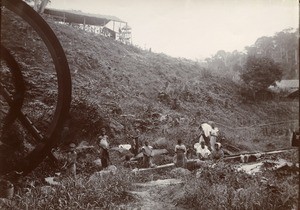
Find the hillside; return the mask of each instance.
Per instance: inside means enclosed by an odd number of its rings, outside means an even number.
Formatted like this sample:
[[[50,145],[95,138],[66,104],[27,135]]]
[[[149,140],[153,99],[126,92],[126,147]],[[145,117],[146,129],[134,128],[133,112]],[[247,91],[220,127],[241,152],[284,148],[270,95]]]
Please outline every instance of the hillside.
[[[245,102],[239,91],[241,87],[239,83],[217,72],[202,68],[197,62],[181,58],[173,58],[166,55],[149,52],[136,47],[122,44],[109,38],[93,35],[67,25],[57,24],[47,18],[48,22],[61,42],[66,54],[72,74],[73,98],[71,112],[71,130],[72,136],[70,141],[77,142],[84,140],[91,142],[95,142],[102,126],[108,128],[114,144],[129,142],[128,136],[135,135],[135,128],[141,129],[141,140],[153,141],[160,137],[165,137],[170,143],[170,149],[179,137],[188,145],[195,143],[199,125],[203,122],[210,120],[214,121],[225,139],[222,143],[231,150],[233,146],[239,150],[265,150],[289,147],[289,129],[295,128],[296,124],[290,123],[260,127],[256,125],[298,120],[299,116],[299,103],[283,100],[279,96],[272,99],[256,102]],[[13,53],[17,57],[22,69],[26,71],[25,77],[30,79],[28,83],[30,97],[38,96],[36,100],[46,109],[51,109],[56,90],[53,81],[53,73],[49,73],[51,68],[49,57],[44,51],[43,43],[34,35],[32,31],[19,20],[15,21],[13,17],[7,15],[3,18],[4,28],[1,33],[3,42]],[[44,83],[43,92],[35,91],[35,87],[41,88],[40,80]],[[163,120],[166,115],[170,117]],[[37,122],[38,117],[34,116]]]

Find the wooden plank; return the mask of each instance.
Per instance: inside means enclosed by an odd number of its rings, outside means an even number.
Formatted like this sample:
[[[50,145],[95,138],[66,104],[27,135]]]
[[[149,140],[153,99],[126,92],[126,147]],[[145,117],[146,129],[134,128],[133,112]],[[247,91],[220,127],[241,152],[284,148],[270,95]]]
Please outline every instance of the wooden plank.
[[[230,156],[226,156],[222,159],[226,161],[227,160],[233,160],[240,161],[241,159],[241,155],[248,156],[254,156],[259,155],[261,156],[266,155],[277,154],[286,152],[291,151],[296,149],[283,149],[281,150],[270,151],[264,152],[256,152],[240,154]]]
[[[138,172],[149,171],[157,169],[168,168],[175,166],[175,164],[173,163],[168,163],[170,164],[161,165],[151,168],[145,168],[137,169],[133,169],[132,172]]]
[[[149,181],[151,182],[141,183],[135,183],[133,184],[134,186],[143,187],[161,186],[168,185],[174,185],[183,183],[183,181],[179,179],[162,179],[164,180]]]
[[[239,156],[244,155],[254,155],[252,156],[259,155],[265,155],[276,154],[290,151],[294,150],[298,150],[296,148],[294,149],[285,149],[273,151],[263,152],[256,152],[240,154],[234,155],[226,156],[221,160],[232,160],[237,159],[235,160],[240,161],[241,157]],[[166,168],[175,167],[175,164],[173,163],[168,163],[170,164],[161,165],[151,168],[145,168],[137,169],[133,169],[132,172],[137,172],[150,171],[152,170]],[[199,159],[187,159],[188,163],[190,163],[199,161]]]
[[[274,154],[286,152],[294,150],[297,150],[294,148],[290,148],[286,149],[276,150],[271,151],[259,152],[247,152],[245,153],[232,155],[226,156],[223,158],[228,158],[239,157],[241,155],[249,155],[262,154],[260,155]]]

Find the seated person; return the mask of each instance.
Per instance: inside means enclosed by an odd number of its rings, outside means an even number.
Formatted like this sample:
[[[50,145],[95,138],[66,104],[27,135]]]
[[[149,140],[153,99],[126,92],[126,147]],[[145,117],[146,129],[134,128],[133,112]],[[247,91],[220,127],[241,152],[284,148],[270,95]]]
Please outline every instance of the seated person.
[[[194,150],[191,146],[187,146],[186,157],[188,159],[192,159],[194,155]]]
[[[132,161],[131,159],[132,155],[126,155],[125,157],[125,161],[123,162],[123,166],[127,168],[132,168],[137,167],[138,163],[138,161]]]
[[[200,147],[199,145],[196,149],[197,158],[201,160],[203,160],[208,159],[211,154],[211,153],[208,148],[205,144],[205,142],[204,141],[200,141]]]
[[[222,159],[224,157],[224,153],[222,149],[221,150],[221,146],[222,148],[221,143],[215,143],[215,150],[213,150],[211,154],[212,159],[217,160]]]

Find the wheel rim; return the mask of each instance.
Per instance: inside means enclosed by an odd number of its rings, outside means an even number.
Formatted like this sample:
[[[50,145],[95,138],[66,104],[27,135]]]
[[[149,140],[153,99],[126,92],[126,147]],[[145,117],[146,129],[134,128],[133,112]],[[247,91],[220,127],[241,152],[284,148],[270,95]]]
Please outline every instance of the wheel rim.
[[[62,129],[64,121],[68,114],[71,101],[71,78],[69,68],[65,54],[56,36],[52,30],[40,15],[36,13],[33,9],[23,2],[18,0],[2,0],[1,4],[20,17],[32,27],[43,41],[47,48],[50,54],[55,67],[57,78],[58,93],[56,107],[53,116],[53,118],[46,131],[44,136],[39,136],[34,132],[35,128],[31,126],[32,131],[31,132],[36,140],[38,137],[40,142],[33,151],[28,154],[17,166],[14,170],[20,171],[24,174],[26,174],[35,168],[47,155],[55,144],[59,139],[59,135]],[[22,114],[18,114],[17,118],[23,125],[26,124],[26,119],[23,119]],[[20,76],[17,76],[17,81],[20,81]]]

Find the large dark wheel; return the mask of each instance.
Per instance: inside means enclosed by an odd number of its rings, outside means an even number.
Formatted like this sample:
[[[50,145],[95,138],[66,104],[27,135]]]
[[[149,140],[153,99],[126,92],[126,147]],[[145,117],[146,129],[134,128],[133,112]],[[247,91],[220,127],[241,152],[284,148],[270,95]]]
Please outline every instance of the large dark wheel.
[[[0,136],[0,153],[1,175],[16,171],[19,174],[25,175],[34,169],[47,156],[51,155],[51,149],[56,146],[60,139],[60,135],[64,122],[68,116],[71,99],[71,80],[69,68],[65,54],[60,43],[52,30],[42,17],[23,1],[17,0],[1,0],[1,59],[0,80],[1,84],[0,89],[0,120],[1,125]],[[41,67],[41,60],[45,61]]]

